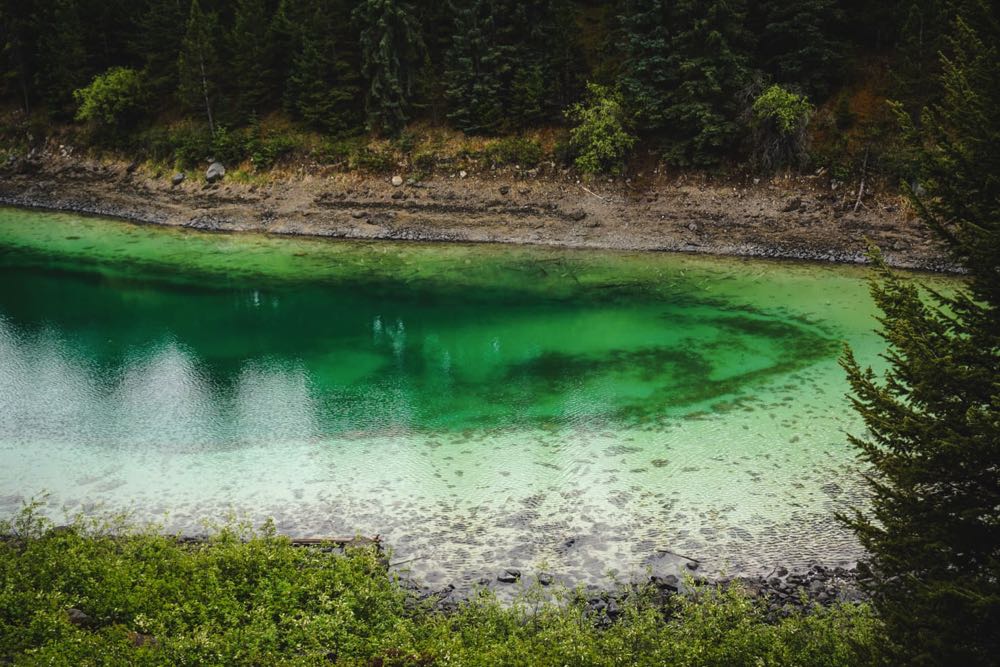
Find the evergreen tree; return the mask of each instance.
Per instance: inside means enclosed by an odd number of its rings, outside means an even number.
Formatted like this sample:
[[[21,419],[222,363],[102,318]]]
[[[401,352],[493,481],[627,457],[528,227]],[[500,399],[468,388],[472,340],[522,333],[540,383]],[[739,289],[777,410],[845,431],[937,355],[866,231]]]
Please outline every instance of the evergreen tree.
[[[179,81],[178,98],[191,109],[202,108],[205,112],[211,134],[215,134],[215,124],[213,106],[219,86],[220,75],[218,57],[215,45],[217,29],[217,20],[215,14],[203,12],[198,0],[191,0],[185,34],[182,41],[178,61]]]
[[[135,11],[134,37],[131,48],[136,57],[144,64],[147,86],[153,96],[163,98],[174,94],[178,87],[178,59],[180,46],[184,37],[189,6],[180,0],[149,0],[144,7]]]
[[[418,24],[412,7],[403,0],[363,0],[352,14],[360,29],[360,45],[362,72],[367,82],[365,104],[369,128],[376,132],[391,135],[397,135],[408,121],[417,75],[423,64],[425,52]]]
[[[37,40],[34,75],[37,94],[54,116],[70,119],[74,110],[73,91],[86,85],[89,81],[89,70],[87,64],[87,54],[83,39],[84,32],[76,0],[50,0],[40,5],[37,21],[39,27]]]
[[[765,0],[756,6],[758,28],[755,32],[759,35],[757,55],[759,66],[779,83],[799,89],[815,99],[824,99],[829,93],[832,85],[842,74],[846,45],[837,39],[837,28],[842,17],[834,0]]]
[[[271,85],[273,78],[270,59],[272,52],[269,43],[269,21],[264,0],[235,0],[233,26],[229,34],[230,63],[235,92],[235,110],[239,119],[244,122],[271,106]]]
[[[637,129],[647,132],[656,131],[666,126],[666,113],[668,105],[668,96],[674,83],[667,61],[671,47],[670,42],[668,4],[666,0],[625,0],[623,14],[619,17],[622,46],[625,58],[620,79],[620,86],[626,104],[635,118]]]
[[[958,21],[948,57],[942,60],[941,102],[925,111],[919,130],[902,111],[900,116],[920,163],[920,183],[927,194],[910,198],[922,218],[941,237],[970,274],[969,287],[952,295],[922,294],[915,284],[882,268],[871,290],[881,311],[882,335],[889,344],[889,368],[881,382],[870,369],[862,369],[848,350],[843,362],[853,389],[853,403],[866,422],[868,436],[851,438],[864,460],[870,464],[871,511],[844,517],[868,551],[869,587],[874,604],[891,635],[894,665],[993,665],[1000,654],[1000,176],[1000,69],[1000,18],[995,7],[984,3],[967,21]]]
[[[32,107],[32,52],[31,45],[34,37],[32,33],[33,23],[26,3],[21,3],[14,0],[0,0],[0,87],[0,94],[16,98],[24,113],[30,112]]]
[[[578,85],[575,67],[576,36],[571,24],[570,7],[560,0],[525,2],[521,0],[478,0],[455,10],[455,29],[446,61],[447,94],[450,108],[449,118],[462,130],[472,133],[486,133],[523,128],[557,118],[569,102]]]
[[[713,0],[709,2],[694,0],[675,0],[670,9],[670,23],[673,27],[669,52],[664,64],[670,78],[663,114],[667,143],[665,156],[670,162],[682,166],[712,166],[732,147],[739,129],[738,120],[740,112],[739,94],[749,80],[749,36],[745,29],[745,8],[742,0]]]
[[[301,27],[297,47],[290,65],[285,104],[297,115],[319,129],[334,133],[352,130],[358,126],[359,76],[349,57],[352,45],[343,45],[337,42],[336,36],[343,31],[345,12],[341,3],[312,2],[313,12]]]
[[[446,93],[450,110],[448,117],[458,129],[468,133],[491,133],[498,130],[502,122],[504,113],[502,95],[503,54],[496,41],[492,3],[487,0],[475,0],[462,7],[452,6],[455,13],[455,28],[446,62]]]
[[[576,29],[572,19],[573,7],[565,0],[526,1],[522,0],[501,0],[499,10],[508,38],[502,42],[507,46],[505,53],[508,67],[506,106],[513,127],[526,127],[559,117],[581,88],[575,64],[579,59]]]

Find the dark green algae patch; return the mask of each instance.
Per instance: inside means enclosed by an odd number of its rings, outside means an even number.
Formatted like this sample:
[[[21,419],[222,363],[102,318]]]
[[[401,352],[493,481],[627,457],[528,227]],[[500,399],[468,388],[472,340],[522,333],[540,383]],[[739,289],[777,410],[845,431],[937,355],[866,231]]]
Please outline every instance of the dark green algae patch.
[[[755,386],[838,353],[836,331],[778,305],[768,309],[725,293],[758,268],[752,263],[684,257],[510,247],[349,242],[218,234],[143,226],[76,216],[0,208],[0,313],[10,335],[23,342],[55,337],[112,383],[125,367],[174,345],[195,360],[197,374],[218,392],[220,401],[251,359],[264,363],[269,373],[304,371],[324,431],[397,428],[450,430],[544,423],[626,423],[633,426],[681,416],[753,394]]]

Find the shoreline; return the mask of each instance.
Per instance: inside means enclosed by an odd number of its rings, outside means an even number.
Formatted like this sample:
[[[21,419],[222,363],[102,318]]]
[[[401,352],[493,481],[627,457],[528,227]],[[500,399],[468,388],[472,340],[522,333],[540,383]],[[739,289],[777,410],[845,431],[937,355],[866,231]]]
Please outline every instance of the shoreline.
[[[0,204],[115,218],[139,224],[153,224],[221,232],[237,231],[337,239],[532,245],[578,249],[654,252],[677,252],[738,257],[864,264],[867,239],[881,247],[890,267],[952,273],[958,271],[922,224],[906,215],[898,197],[870,201],[857,213],[842,208],[844,197],[825,191],[811,178],[745,187],[663,179],[640,186],[625,182],[582,185],[571,178],[526,176],[523,172],[499,170],[466,178],[439,175],[422,182],[409,179],[397,186],[387,177],[366,177],[355,173],[311,174],[254,184],[226,181],[209,184],[191,179],[173,187],[170,174],[149,172],[132,164],[95,162],[42,154],[32,161],[22,160],[0,171]]]

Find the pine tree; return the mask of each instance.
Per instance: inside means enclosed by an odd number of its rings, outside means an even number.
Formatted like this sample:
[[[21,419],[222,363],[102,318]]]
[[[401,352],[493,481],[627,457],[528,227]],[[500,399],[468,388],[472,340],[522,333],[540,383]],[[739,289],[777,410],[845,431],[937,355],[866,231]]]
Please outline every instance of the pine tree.
[[[134,36],[131,46],[132,53],[144,64],[147,85],[152,95],[161,98],[174,95],[178,87],[178,59],[180,47],[184,36],[189,7],[180,0],[149,0],[143,9],[136,9]]]
[[[337,35],[346,41],[343,18],[346,14],[341,3],[313,2],[312,13],[299,28],[298,44],[290,64],[285,103],[289,109],[315,127],[328,132],[339,133],[352,130],[358,126],[359,75],[349,56],[353,45],[337,43]]]
[[[868,434],[851,440],[870,467],[871,510],[843,517],[867,549],[868,587],[877,610],[890,633],[893,664],[924,665],[993,665],[1000,653],[1000,176],[1000,69],[1000,19],[994,6],[983,4],[969,19],[958,22],[947,58],[942,59],[941,102],[925,111],[919,130],[904,112],[899,114],[920,166],[919,180],[926,194],[910,198],[923,220],[937,232],[971,276],[967,288],[950,295],[918,290],[918,285],[881,267],[871,289],[881,313],[882,335],[889,345],[887,374],[880,379],[869,369],[862,369],[849,350],[842,361],[852,385],[854,405],[866,423]]]
[[[502,53],[496,42],[492,3],[487,0],[475,0],[463,8],[455,7],[455,27],[451,46],[446,57],[446,93],[450,110],[448,117],[457,128],[471,134],[488,134],[498,130],[503,120],[502,79]]]
[[[213,13],[203,13],[198,0],[192,0],[178,60],[179,81],[178,98],[191,109],[202,108],[206,114],[210,132],[215,134],[215,123],[213,111],[213,105],[219,86],[220,77],[218,56],[215,46],[217,27],[217,19]]]
[[[778,83],[804,92],[814,99],[823,100],[841,75],[847,46],[835,38],[842,16],[834,0],[765,0],[757,5],[758,39],[757,59],[760,67]]]
[[[369,128],[375,132],[390,135],[397,135],[408,121],[418,73],[423,65],[425,53],[419,26],[412,7],[402,0],[363,0],[352,14],[360,30],[360,40],[362,72],[367,81],[365,104]]]
[[[88,84],[90,71],[87,65],[87,54],[83,39],[83,27],[76,0],[50,0],[40,6],[37,21],[39,27],[36,50],[34,75],[37,94],[54,116],[71,119],[73,111],[73,91]]]
[[[273,105],[270,85],[273,78],[270,59],[273,52],[269,43],[270,32],[268,28],[270,22],[264,0],[237,0],[234,9],[233,27],[228,35],[231,71],[235,90],[235,110],[239,119],[245,122]]]
[[[28,114],[32,108],[32,55],[31,51],[33,22],[26,4],[9,0],[0,0],[0,87],[0,94],[5,93],[16,98],[22,110]]]
[[[656,131],[665,127],[668,96],[674,83],[667,61],[671,47],[670,42],[668,4],[665,0],[625,0],[623,13],[619,18],[622,44],[625,57],[620,78],[620,85],[626,104],[634,116],[638,130],[647,132]]]
[[[670,38],[669,54],[664,65],[670,77],[663,118],[668,142],[665,157],[675,165],[700,167],[714,165],[731,149],[739,130],[738,118],[740,113],[739,94],[749,80],[749,64],[750,40],[745,28],[745,6],[741,0],[713,0],[709,2],[694,0],[675,0],[670,9],[670,23],[674,28]]]

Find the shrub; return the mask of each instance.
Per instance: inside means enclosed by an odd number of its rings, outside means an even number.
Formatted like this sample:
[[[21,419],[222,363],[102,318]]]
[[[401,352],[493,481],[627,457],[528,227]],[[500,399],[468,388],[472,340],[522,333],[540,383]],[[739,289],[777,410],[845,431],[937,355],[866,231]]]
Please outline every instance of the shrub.
[[[386,173],[396,168],[396,158],[394,153],[390,150],[381,150],[371,147],[365,146],[356,150],[352,155],[350,161],[350,165],[352,169],[357,169],[377,174]]]
[[[146,102],[146,94],[143,75],[134,69],[122,67],[114,67],[96,76],[88,86],[74,91],[73,96],[79,106],[75,118],[81,121],[92,121],[101,125],[112,127],[131,125],[144,111]]]
[[[637,139],[629,132],[625,121],[621,93],[602,86],[590,83],[588,87],[588,96],[585,102],[576,104],[568,110],[567,117],[576,124],[570,131],[571,145],[576,154],[575,164],[583,173],[598,173],[624,170],[626,160]]]
[[[486,159],[497,165],[519,165],[523,167],[534,167],[540,162],[543,156],[543,150],[541,145],[538,141],[522,137],[506,137],[488,145],[482,154]]]
[[[169,141],[173,148],[174,158],[181,167],[188,168],[203,164],[213,153],[213,140],[212,135],[207,126],[184,125],[174,129],[170,134]]]
[[[734,587],[725,590],[702,586],[693,597],[674,597],[665,605],[651,586],[630,590],[614,619],[588,605],[587,596],[573,591],[529,588],[507,604],[486,593],[446,614],[412,601],[386,571],[379,555],[371,548],[351,548],[342,555],[293,546],[269,525],[256,532],[240,524],[222,527],[202,544],[188,544],[116,521],[77,520],[67,528],[54,529],[32,506],[0,526],[0,664],[312,664],[391,665],[417,664],[494,665],[786,665],[835,667],[875,664],[881,625],[865,606],[845,605],[794,613],[775,622],[768,621],[763,604]],[[70,609],[76,609],[77,623],[71,622]]]
[[[437,164],[438,159],[436,153],[429,151],[422,151],[413,156],[413,165],[415,169],[424,174],[428,174],[433,172]]]
[[[805,96],[793,93],[777,85],[772,85],[754,99],[751,108],[752,148],[754,165],[764,170],[769,170],[803,162],[806,156],[806,129],[814,108]]]

